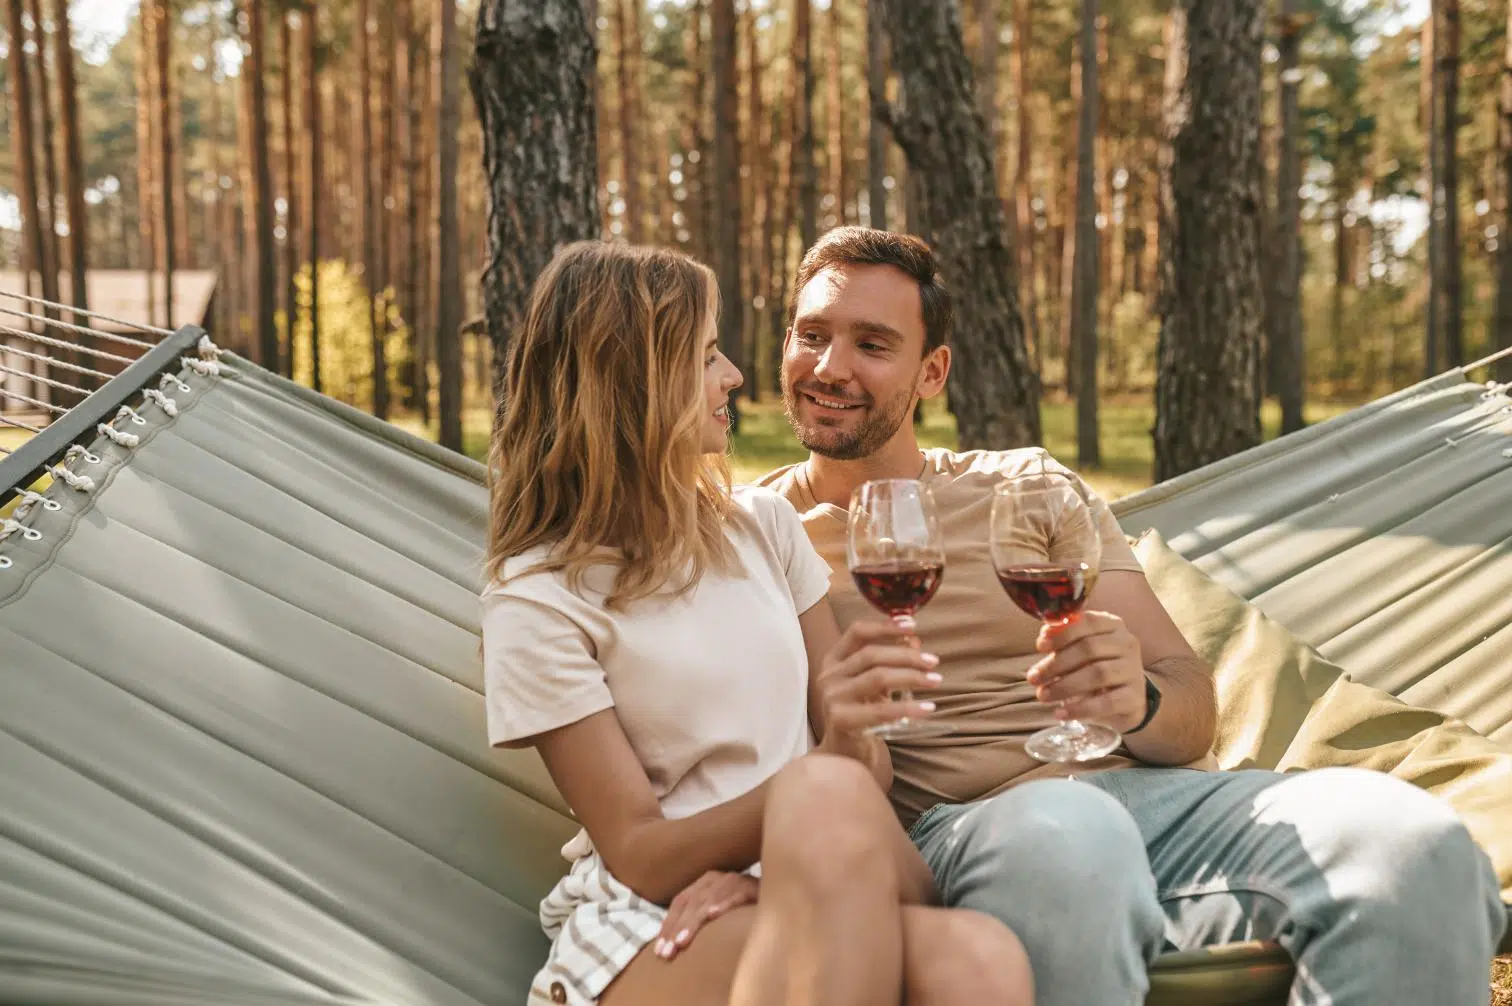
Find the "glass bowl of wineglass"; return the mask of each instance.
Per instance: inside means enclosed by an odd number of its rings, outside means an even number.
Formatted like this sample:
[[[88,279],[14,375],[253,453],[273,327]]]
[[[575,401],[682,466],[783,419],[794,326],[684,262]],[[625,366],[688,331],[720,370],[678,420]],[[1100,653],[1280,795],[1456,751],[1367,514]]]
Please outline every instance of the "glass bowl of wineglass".
[[[897,622],[911,617],[936,594],[944,574],[945,562],[943,539],[932,493],[925,483],[909,479],[871,480],[856,488],[849,505],[847,563],[860,594],[878,611]],[[935,736],[951,732],[953,727],[936,719],[905,719],[871,728],[868,732],[886,737]],[[910,701],[913,695],[904,689],[889,696],[892,701]],[[913,645],[918,645],[917,637],[910,637]]]
[[[1067,476],[1053,472],[1040,472],[1005,478],[994,490],[990,522],[991,557],[999,582],[1011,600],[1024,612],[1056,629],[1077,621],[1098,577],[1101,548],[1101,534],[1088,504]],[[1121,745],[1121,734],[1105,725],[1071,719],[1036,732],[1026,741],[1026,753],[1045,762],[1082,762],[1104,757]]]

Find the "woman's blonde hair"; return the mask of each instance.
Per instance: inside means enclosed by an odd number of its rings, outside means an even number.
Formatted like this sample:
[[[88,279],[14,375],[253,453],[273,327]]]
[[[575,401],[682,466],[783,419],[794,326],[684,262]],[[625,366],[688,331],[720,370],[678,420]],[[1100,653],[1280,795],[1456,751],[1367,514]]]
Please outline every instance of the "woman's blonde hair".
[[[717,286],[709,268],[669,250],[587,241],[562,247],[535,282],[525,320],[508,347],[500,411],[495,422],[489,459],[491,504],[487,576],[496,581],[506,560],[543,545],[548,557],[513,575],[542,570],[566,570],[576,590],[586,569],[603,564],[618,568],[606,604],[616,608],[666,588],[685,592],[707,568],[724,568],[733,556],[723,526],[730,511],[728,469],[722,456],[702,455],[700,439],[706,405],[702,394],[703,344],[709,320],[717,311]]]

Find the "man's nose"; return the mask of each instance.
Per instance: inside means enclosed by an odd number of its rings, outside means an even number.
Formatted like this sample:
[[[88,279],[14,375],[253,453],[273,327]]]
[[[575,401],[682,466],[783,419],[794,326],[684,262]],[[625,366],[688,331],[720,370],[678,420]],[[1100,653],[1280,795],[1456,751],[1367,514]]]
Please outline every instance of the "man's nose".
[[[843,349],[831,343],[820,356],[814,368],[814,374],[817,380],[829,384],[843,384],[849,380],[851,370],[848,355]]]

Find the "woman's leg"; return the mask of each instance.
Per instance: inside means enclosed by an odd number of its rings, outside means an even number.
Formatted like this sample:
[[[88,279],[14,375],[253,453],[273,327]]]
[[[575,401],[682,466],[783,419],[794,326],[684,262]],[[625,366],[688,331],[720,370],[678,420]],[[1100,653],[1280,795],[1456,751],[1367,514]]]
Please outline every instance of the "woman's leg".
[[[919,901],[932,893],[927,867],[902,832],[886,800],[865,768],[850,759],[812,754],[786,767],[771,783],[764,822],[761,893],[751,937],[736,974],[730,1006],[878,1006],[900,1002],[902,986],[902,901]]]
[[[702,926],[691,943],[669,961],[655,955],[649,946],[639,953],[599,998],[599,1006],[663,1006],[674,1003],[680,1006],[727,1006],[735,972],[756,915],[756,906],[742,906]]]
[[[904,1000],[907,1006],[958,1006],[965,1003],[982,1003],[994,1006],[1032,1006],[1034,998],[1032,971],[1026,951],[1010,929],[993,917],[970,910],[910,906],[903,909],[904,949]]]

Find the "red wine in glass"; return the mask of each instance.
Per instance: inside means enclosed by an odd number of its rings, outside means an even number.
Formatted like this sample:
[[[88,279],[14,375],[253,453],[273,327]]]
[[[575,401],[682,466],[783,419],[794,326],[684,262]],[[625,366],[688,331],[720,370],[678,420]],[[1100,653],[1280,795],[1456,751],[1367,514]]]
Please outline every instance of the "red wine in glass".
[[[873,607],[896,622],[911,616],[934,596],[942,581],[945,563],[943,540],[932,494],[925,482],[909,479],[870,480],[857,488],[851,500],[848,522],[847,560],[859,592]],[[952,725],[930,718],[910,718],[872,728],[867,732],[886,737],[939,735],[953,731]],[[888,696],[892,701],[909,702],[913,695],[901,689]]]
[[[862,596],[877,609],[891,617],[911,616],[933,597],[941,582],[944,568],[943,562],[905,561],[893,563],[864,564],[851,569],[852,575]]]
[[[1029,616],[1054,624],[1064,624],[1078,617],[1085,601],[1090,579],[1085,562],[1074,565],[1044,563],[1012,565],[997,570],[998,579],[1012,601]]]
[[[1051,626],[1064,626],[1078,619],[1098,574],[1101,548],[1100,530],[1087,502],[1065,472],[1047,471],[1042,465],[1039,470],[1004,479],[994,491],[990,531],[990,546],[995,573],[1009,598],[1024,612]],[[1122,741],[1121,734],[1104,724],[1070,719],[1032,734],[1025,742],[1025,752],[1043,762],[1089,761],[1112,753]]]

